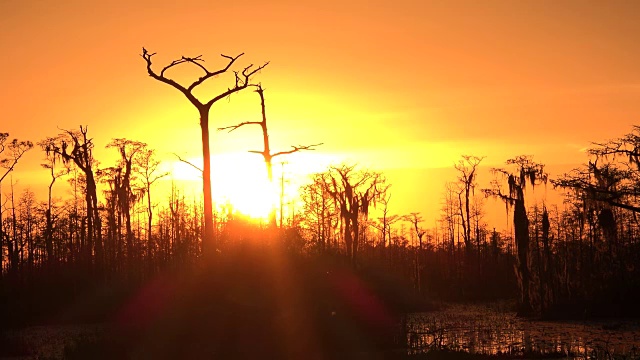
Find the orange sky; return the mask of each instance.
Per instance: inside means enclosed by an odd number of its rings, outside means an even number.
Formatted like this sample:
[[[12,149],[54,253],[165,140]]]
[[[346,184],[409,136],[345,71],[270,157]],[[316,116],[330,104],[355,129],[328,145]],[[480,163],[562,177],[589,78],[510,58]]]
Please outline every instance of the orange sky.
[[[142,45],[159,54],[153,58],[159,66],[183,55],[203,55],[212,68],[224,63],[218,54],[247,53],[238,64],[272,62],[256,78],[265,86],[272,145],[277,151],[292,145],[324,142],[323,147],[301,162],[349,159],[388,172],[396,190],[397,212],[421,211],[432,214],[438,210],[444,182],[453,172],[428,169],[451,166],[463,154],[487,155],[484,165],[494,166],[518,154],[533,154],[540,161],[556,168],[585,161],[580,150],[590,143],[627,133],[640,115],[640,43],[640,2],[631,1],[425,1],[190,1],[186,6],[176,1],[34,1],[0,0],[0,130],[14,137],[36,141],[65,129],[87,124],[97,146],[96,157],[106,162],[110,152],[101,148],[114,136],[148,142],[164,159],[173,160],[172,152],[191,158],[201,154],[196,112],[181,93],[148,77],[140,54]],[[259,103],[256,94],[247,92],[215,105],[212,111],[212,128],[259,118]],[[259,129],[245,129],[232,134],[214,133],[212,147],[215,154],[243,153],[260,147]],[[46,181],[47,174],[39,168],[41,153],[32,150],[14,174],[24,183]],[[198,93],[205,96],[228,84],[218,83]],[[185,79],[192,73],[176,73],[178,78]],[[420,187],[414,197],[409,188]]]

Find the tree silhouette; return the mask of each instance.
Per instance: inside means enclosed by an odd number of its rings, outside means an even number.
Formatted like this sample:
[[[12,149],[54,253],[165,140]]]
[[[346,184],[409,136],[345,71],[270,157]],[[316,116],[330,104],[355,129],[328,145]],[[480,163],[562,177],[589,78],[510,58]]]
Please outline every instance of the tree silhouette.
[[[53,242],[54,220],[52,212],[52,203],[53,187],[57,179],[69,173],[69,168],[67,167],[60,170],[56,170],[56,155],[50,152],[45,155],[46,162],[41,164],[42,167],[49,170],[51,178],[48,188],[47,208],[45,211],[46,226],[44,235],[47,254],[47,259],[49,263],[53,263]],[[45,153],[48,144],[45,140],[38,143],[38,144]]]
[[[463,229],[463,237],[465,244],[466,252],[469,256],[472,247],[471,240],[471,214],[470,209],[471,205],[470,196],[474,193],[476,185],[476,171],[478,166],[484,157],[480,157],[467,155],[463,155],[461,160],[456,164],[454,166],[459,173],[458,182],[462,187],[462,191],[458,195],[460,215]],[[462,197],[462,193],[464,193],[464,200]]]
[[[336,227],[339,221],[339,210],[335,205],[335,203],[324,185],[326,180],[327,173],[318,173],[311,176],[312,180],[309,184],[304,185],[300,190],[300,197],[303,203],[303,221],[312,235],[312,242],[316,243],[320,253],[326,252],[328,248],[331,248],[331,240],[335,238]]]
[[[99,213],[96,181],[93,168],[95,161],[93,154],[94,145],[91,138],[87,137],[88,127],[80,126],[80,130],[76,131],[66,130],[55,138],[51,137],[45,140],[44,147],[46,153],[55,155],[66,164],[73,163],[82,173],[86,182],[85,199],[87,210],[87,233],[86,244],[84,248],[84,258],[87,268],[92,269],[93,261],[95,256],[95,262],[98,272],[102,271],[103,257],[103,251],[101,221]]]
[[[151,193],[151,187],[156,181],[168,175],[168,172],[160,172],[158,167],[160,163],[155,157],[155,151],[150,149],[143,149],[139,156],[134,159],[135,164],[139,175],[141,176],[145,194],[147,199],[147,257],[148,261],[151,261],[152,252],[155,247],[152,235],[153,211],[153,207]]]
[[[266,66],[269,62],[254,68],[253,64],[247,66],[241,71],[234,71],[235,79],[233,86],[205,102],[198,99],[193,93],[194,89],[208,80],[228,71],[231,67],[244,53],[234,56],[220,55],[228,61],[227,65],[221,69],[210,71],[201,63],[205,62],[200,55],[195,57],[187,57],[183,56],[167,65],[158,73],[152,69],[152,58],[156,53],[149,53],[144,47],[141,55],[146,62],[148,74],[156,80],[171,86],[181,92],[199,112],[203,155],[203,184],[204,206],[203,249],[206,254],[214,255],[216,246],[214,232],[213,209],[211,186],[211,158],[209,134],[209,115],[212,105],[222,99],[226,98],[250,85],[251,77]],[[188,86],[184,86],[164,75],[168,70],[180,64],[191,64],[201,69],[205,73]]]
[[[143,142],[121,139],[113,139],[107,146],[107,148],[116,148],[121,156],[117,167],[119,174],[120,180],[116,189],[117,201],[118,206],[124,216],[126,233],[125,238],[125,244],[127,251],[127,258],[130,263],[133,259],[134,248],[134,239],[131,222],[131,206],[136,200],[136,196],[132,188],[132,178],[133,174],[134,158],[144,151],[147,145]]]
[[[517,256],[517,273],[520,286],[519,313],[525,315],[533,314],[534,308],[531,298],[531,278],[529,260],[529,222],[525,205],[525,189],[529,183],[533,189],[537,185],[547,182],[548,177],[542,164],[534,162],[530,156],[520,156],[506,161],[507,165],[515,165],[516,169],[514,174],[503,168],[495,168],[491,171],[507,180],[508,192],[503,192],[500,180],[496,179],[491,182],[492,187],[488,189],[483,189],[486,195],[496,197],[505,202],[507,209],[514,207],[514,225]]]
[[[393,215],[389,214],[389,210],[388,206],[391,198],[391,194],[387,193],[379,201],[382,206],[382,216],[378,218],[378,223],[373,225],[381,232],[381,242],[380,244],[382,248],[387,247],[387,238],[389,241],[389,247],[391,244],[391,226],[396,222],[402,218],[398,215]]]
[[[576,190],[585,195],[589,200],[608,205],[604,208],[616,207],[638,213],[640,212],[640,204],[638,200],[640,195],[640,126],[634,126],[632,131],[622,137],[601,143],[595,143],[593,147],[587,150],[589,154],[596,158],[593,161],[589,160],[587,164],[561,176],[552,181],[553,186]],[[602,216],[610,217],[609,213]]]
[[[273,180],[272,161],[274,157],[295,153],[304,150],[315,150],[315,147],[322,145],[322,143],[310,145],[306,145],[292,146],[292,150],[277,152],[272,154],[271,151],[268,132],[264,91],[264,90],[260,84],[258,84],[255,91],[260,97],[261,105],[262,121],[257,121],[243,122],[239,124],[231,126],[219,128],[218,131],[227,130],[231,132],[245,125],[260,125],[262,130],[263,140],[263,150],[261,151],[252,150],[248,152],[260,154],[263,156],[267,172],[268,182],[273,186]],[[274,228],[276,225],[276,211],[273,203],[269,218],[269,222]]]
[[[5,170],[0,177],[0,184],[11,171],[13,171],[21,157],[28,151],[33,148],[33,143],[29,141],[21,141],[14,139],[8,143],[7,142],[9,135],[8,133],[0,133],[0,157],[0,167],[4,168]]]
[[[359,171],[355,171],[355,165],[332,166],[323,185],[325,189],[332,197],[340,209],[340,215],[343,220],[344,237],[347,257],[353,266],[357,266],[358,253],[360,242],[360,214],[365,220],[368,216],[370,206],[374,206],[385,194],[389,186],[381,173],[367,170]]]
[[[3,244],[5,236],[2,227],[3,212],[2,189],[2,183],[8,174],[12,172],[22,156],[33,147],[33,143],[29,141],[20,141],[14,138],[11,142],[7,143],[9,137],[9,133],[0,133],[0,165],[4,170],[0,176],[0,272],[2,271],[3,265]]]
[[[414,275],[417,289],[418,293],[422,294],[422,278],[421,280],[422,263],[423,238],[426,232],[420,225],[423,219],[419,212],[414,212],[403,217],[404,220],[410,222],[412,226],[415,233],[416,238],[419,243],[419,247],[416,253],[416,256],[414,261],[415,265]]]

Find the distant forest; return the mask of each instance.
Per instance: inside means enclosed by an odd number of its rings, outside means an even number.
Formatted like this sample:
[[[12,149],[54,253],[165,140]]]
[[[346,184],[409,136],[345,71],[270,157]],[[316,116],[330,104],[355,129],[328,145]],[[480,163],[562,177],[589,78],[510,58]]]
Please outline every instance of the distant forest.
[[[383,173],[347,164],[333,166],[310,177],[309,182],[300,189],[301,209],[286,219],[277,220],[275,208],[266,224],[256,223],[229,209],[214,206],[207,198],[207,173],[213,171],[204,160],[204,201],[187,197],[175,185],[169,194],[153,192],[162,176],[154,151],[142,142],[117,138],[106,144],[94,144],[86,126],[35,142],[0,133],[0,317],[6,325],[41,321],[89,292],[139,287],[161,274],[177,273],[205,262],[220,262],[222,258],[246,248],[276,249],[302,262],[332,261],[370,279],[391,279],[413,302],[404,304],[406,312],[420,307],[416,304],[431,301],[481,301],[516,298],[519,314],[547,318],[639,315],[640,287],[640,126],[619,138],[595,144],[587,151],[587,164],[551,180],[542,165],[529,156],[520,156],[507,160],[502,168],[491,169],[495,177],[485,190],[477,186],[477,172],[484,158],[464,155],[455,166],[458,176],[447,185],[437,228],[425,229],[420,213],[392,214],[386,208],[393,192]],[[154,79],[179,89],[199,110],[203,141],[208,142],[208,110],[217,100],[230,96],[229,91],[203,103],[190,94],[194,87],[231,67],[238,57],[227,57],[229,66],[214,72],[203,67],[199,57],[178,59],[157,73],[152,70],[151,55],[144,49],[147,70]],[[21,158],[27,151],[42,151],[42,175],[49,178],[48,198],[41,202],[30,189],[15,193],[9,175],[19,176]],[[272,154],[268,142],[264,93],[260,85],[252,83],[250,78],[267,64],[252,70],[251,65],[236,73],[230,92],[253,88],[260,94],[263,121],[236,125],[261,125],[265,141],[263,154],[271,181],[271,159],[275,156],[312,149],[317,145],[296,146],[290,151]],[[503,201],[513,221],[513,233],[499,233],[484,222],[483,200],[492,197]],[[566,192],[563,205],[528,204],[527,190],[547,183]],[[186,87],[166,77],[165,72],[183,63],[201,66],[205,75]],[[112,166],[98,167],[92,152],[95,146],[106,146],[121,155]],[[391,300],[401,293],[381,286],[377,289]],[[73,197],[59,198],[70,189]],[[245,265],[240,261],[234,265],[240,271]]]

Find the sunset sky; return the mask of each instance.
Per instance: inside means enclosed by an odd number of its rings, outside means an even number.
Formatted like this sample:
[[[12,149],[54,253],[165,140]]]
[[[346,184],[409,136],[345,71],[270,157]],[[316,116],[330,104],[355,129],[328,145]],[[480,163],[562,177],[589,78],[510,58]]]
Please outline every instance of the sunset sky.
[[[286,150],[291,145],[325,143],[317,151],[288,157],[290,176],[320,170],[329,163],[352,161],[387,173],[391,181],[395,213],[422,211],[429,220],[436,217],[446,180],[455,180],[452,166],[463,153],[486,156],[484,167],[495,166],[516,155],[529,154],[552,169],[569,169],[587,160],[582,150],[592,142],[620,136],[640,122],[640,2],[634,1],[479,0],[459,1],[216,1],[68,1],[0,0],[0,131],[35,142],[64,130],[87,125],[96,145],[95,157],[108,167],[116,152],[102,148],[113,138],[122,137],[147,142],[180,175],[188,170],[175,163],[173,152],[197,162],[201,149],[197,112],[179,92],[148,77],[140,52],[143,46],[153,53],[156,70],[181,56],[202,55],[211,70],[227,64],[219,54],[234,55],[244,52],[237,65],[271,63],[254,78],[264,86],[273,150]],[[248,90],[214,105],[212,113],[214,169],[225,173],[232,183],[254,176],[228,165],[249,162],[261,167],[260,158],[245,151],[262,149],[259,128],[244,128],[230,134],[215,132],[215,128],[260,119],[259,97]],[[38,166],[43,155],[39,150],[28,153],[13,175],[36,192],[44,191],[48,174]],[[230,85],[223,77],[196,93],[203,99]],[[167,75],[187,81],[199,73],[177,71]]]

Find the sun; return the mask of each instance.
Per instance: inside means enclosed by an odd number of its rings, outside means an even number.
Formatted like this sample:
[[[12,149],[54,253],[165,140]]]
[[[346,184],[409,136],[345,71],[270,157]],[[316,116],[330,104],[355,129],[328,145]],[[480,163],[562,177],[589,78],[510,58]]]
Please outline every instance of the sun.
[[[281,208],[285,218],[300,208],[298,188],[309,181],[309,175],[324,170],[329,164],[337,162],[336,157],[323,155],[315,153],[298,153],[290,155],[285,158],[275,158],[273,164],[273,184],[268,181],[266,167],[262,156],[247,152],[220,153],[212,156],[212,195],[214,206],[220,208],[229,204],[234,212],[238,212],[250,218],[263,223],[268,222],[271,212],[275,211],[278,219]],[[202,157],[197,157],[184,159],[193,165],[176,160],[172,161],[166,170],[170,172],[172,180],[177,181],[188,193],[200,197],[202,192],[202,177],[197,167],[202,168]]]
[[[215,206],[230,204],[234,212],[238,212],[255,220],[266,222],[271,212],[279,201],[278,190],[274,184],[269,183],[264,162],[260,156],[248,153],[226,153],[212,156],[212,196]],[[172,162],[170,171],[173,179],[179,181],[184,185],[189,183],[195,193],[202,190],[202,178],[200,172],[193,166],[202,167],[202,158],[185,159],[193,165],[178,161]]]
[[[248,153],[225,153],[227,154],[213,155],[212,160],[212,195],[216,203],[230,203],[234,210],[257,220],[268,220],[270,212],[276,207],[278,197],[275,185],[269,182],[265,165],[260,156]]]

